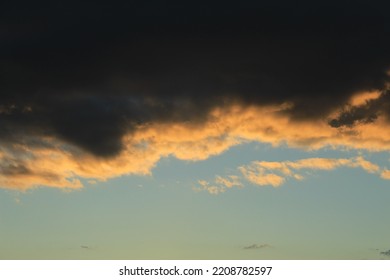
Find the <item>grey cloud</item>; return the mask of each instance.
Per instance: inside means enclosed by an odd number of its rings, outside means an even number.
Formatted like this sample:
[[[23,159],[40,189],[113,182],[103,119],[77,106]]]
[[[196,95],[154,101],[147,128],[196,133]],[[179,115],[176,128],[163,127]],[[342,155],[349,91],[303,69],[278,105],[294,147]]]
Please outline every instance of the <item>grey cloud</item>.
[[[390,250],[385,251],[381,252],[380,253],[380,254],[385,256],[390,257]]]
[[[389,118],[390,116],[390,91],[387,90],[383,92],[379,98],[372,100],[368,101],[364,104],[359,106],[353,106],[341,112],[338,117],[328,122],[333,127],[337,128],[342,126],[353,127],[357,123],[370,123],[375,122],[379,115],[384,115]]]
[[[247,250],[258,249],[268,248],[271,247],[269,244],[254,244],[247,246],[243,247],[243,249]]]
[[[0,161],[0,174],[7,176],[15,176],[26,175],[31,174],[31,171],[24,165],[22,161],[6,159],[7,160],[4,160]]]

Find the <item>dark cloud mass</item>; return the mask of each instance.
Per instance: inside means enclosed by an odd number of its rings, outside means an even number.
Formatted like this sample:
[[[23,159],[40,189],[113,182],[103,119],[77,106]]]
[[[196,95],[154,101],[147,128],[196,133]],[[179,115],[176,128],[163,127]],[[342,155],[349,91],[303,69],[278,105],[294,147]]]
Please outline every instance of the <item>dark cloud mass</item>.
[[[323,1],[319,2],[265,1],[237,1],[233,5],[222,1],[207,3],[188,1],[167,5],[165,1],[89,2],[57,1],[44,4],[28,1],[8,1],[0,6],[0,92],[0,143],[20,141],[30,135],[55,136],[99,156],[108,157],[118,154],[122,148],[121,137],[141,124],[157,121],[188,121],[201,122],[211,108],[232,102],[238,102],[244,105],[291,103],[295,105],[286,111],[292,118],[303,119],[321,118],[345,102],[357,91],[374,90],[385,91],[390,65],[390,20],[387,13],[390,7],[386,4]],[[390,115],[388,93],[384,93],[381,100],[386,102],[369,104],[342,112],[338,118],[328,122],[332,126],[353,125],[357,122],[374,122],[378,114]],[[22,172],[16,167],[7,172]]]

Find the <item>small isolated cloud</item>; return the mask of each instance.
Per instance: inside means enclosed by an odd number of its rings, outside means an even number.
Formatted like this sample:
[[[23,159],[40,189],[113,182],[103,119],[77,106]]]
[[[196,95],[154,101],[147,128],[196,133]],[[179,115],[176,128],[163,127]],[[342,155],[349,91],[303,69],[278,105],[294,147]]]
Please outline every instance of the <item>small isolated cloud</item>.
[[[254,244],[247,246],[243,247],[244,250],[261,249],[272,247],[268,244]]]
[[[243,186],[241,182],[239,181],[239,177],[234,175],[230,175],[226,177],[222,177],[217,175],[213,183],[211,183],[205,180],[200,180],[198,181],[199,187],[192,188],[196,191],[207,191],[211,194],[219,194],[224,192],[228,189],[230,189],[234,187],[242,188]]]
[[[390,257],[390,250],[388,250],[386,251],[380,252],[381,255],[386,255],[384,256]]]
[[[80,247],[83,251],[84,250],[88,251],[95,250],[99,247],[87,245],[80,245]]]
[[[212,185],[208,182],[204,180],[198,180],[198,181],[199,186],[192,189],[197,192],[204,191],[206,191],[210,193],[216,195],[225,192],[226,190],[227,189],[222,186],[218,186]]]
[[[337,159],[333,158],[310,158],[293,161],[283,161],[279,162],[273,161],[252,161],[249,165],[241,166],[238,168],[246,179],[252,183],[261,186],[269,186],[278,187],[285,183],[287,179],[291,178],[297,180],[303,180],[304,176],[298,172],[310,170],[323,170],[328,171],[343,167],[354,168],[361,168],[367,172],[376,174],[380,173],[382,178],[386,179],[390,179],[390,171],[386,170],[381,171],[382,169],[377,165],[360,156],[353,158],[341,158]]]

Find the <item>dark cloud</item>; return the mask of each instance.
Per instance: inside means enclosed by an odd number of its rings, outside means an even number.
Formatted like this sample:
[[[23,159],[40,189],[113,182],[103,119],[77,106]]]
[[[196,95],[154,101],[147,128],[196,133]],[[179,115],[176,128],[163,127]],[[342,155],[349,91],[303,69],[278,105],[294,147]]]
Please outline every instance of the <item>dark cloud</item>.
[[[340,127],[344,126],[351,127],[358,123],[371,123],[375,121],[378,117],[381,114],[389,116],[390,110],[390,91],[383,91],[379,98],[372,100],[368,100],[363,104],[359,106],[352,106],[342,111],[337,118],[331,120],[329,123],[332,127]]]
[[[386,72],[390,67],[390,22],[387,12],[389,4],[324,2],[302,1],[298,3],[287,1],[265,3],[261,1],[241,1],[230,4],[220,1],[208,3],[185,1],[175,5],[168,5],[162,1],[129,1],[122,3],[95,1],[90,3],[67,1],[57,1],[39,5],[34,2],[7,1],[0,6],[0,93],[0,143],[19,141],[29,135],[41,135],[58,137],[99,156],[108,157],[118,154],[122,148],[121,137],[141,124],[157,121],[202,121],[209,110],[224,103],[238,102],[244,105],[291,102],[295,105],[285,112],[295,119],[322,118],[334,109],[347,101],[354,92],[368,90],[384,90],[389,78]],[[371,104],[345,111],[337,119],[329,121],[332,127],[352,125],[356,122],[373,122],[379,114],[390,115],[390,110],[388,105]]]

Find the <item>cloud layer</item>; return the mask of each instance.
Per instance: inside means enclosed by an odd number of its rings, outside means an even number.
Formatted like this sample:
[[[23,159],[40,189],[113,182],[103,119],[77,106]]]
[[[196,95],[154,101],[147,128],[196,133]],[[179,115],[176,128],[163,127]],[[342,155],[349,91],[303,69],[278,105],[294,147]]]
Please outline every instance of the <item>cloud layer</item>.
[[[80,178],[89,179],[104,180],[114,177],[131,174],[149,174],[161,157],[172,156],[182,160],[203,160],[222,153],[234,145],[251,141],[270,143],[275,146],[284,145],[305,149],[320,149],[326,147],[344,147],[388,152],[390,145],[390,130],[384,129],[386,121],[379,117],[375,123],[363,123],[350,128],[334,128],[327,125],[326,121],[299,121],[291,119],[282,112],[289,105],[282,104],[278,106],[258,107],[243,107],[237,106],[213,110],[204,122],[196,123],[189,122],[151,123],[139,125],[132,133],[125,134],[121,139],[123,147],[120,153],[113,157],[103,157],[94,155],[77,146],[53,137],[32,136],[19,139],[19,141],[3,143],[0,150],[0,186],[8,188],[24,189],[39,186],[78,188],[82,186]],[[331,169],[339,166],[358,167],[371,172],[379,172],[377,167],[361,158],[352,160],[344,159],[336,162],[324,159],[303,160],[299,162],[269,163],[258,163],[263,170],[281,171],[277,173],[265,173],[260,177],[255,165],[247,167],[242,170],[245,176],[262,184],[281,185],[291,172],[311,166],[320,169]],[[224,188],[239,185],[235,178],[220,178],[216,183]],[[381,168],[381,175],[384,179],[388,178],[388,170]],[[299,179],[299,173],[294,173],[293,177]]]

